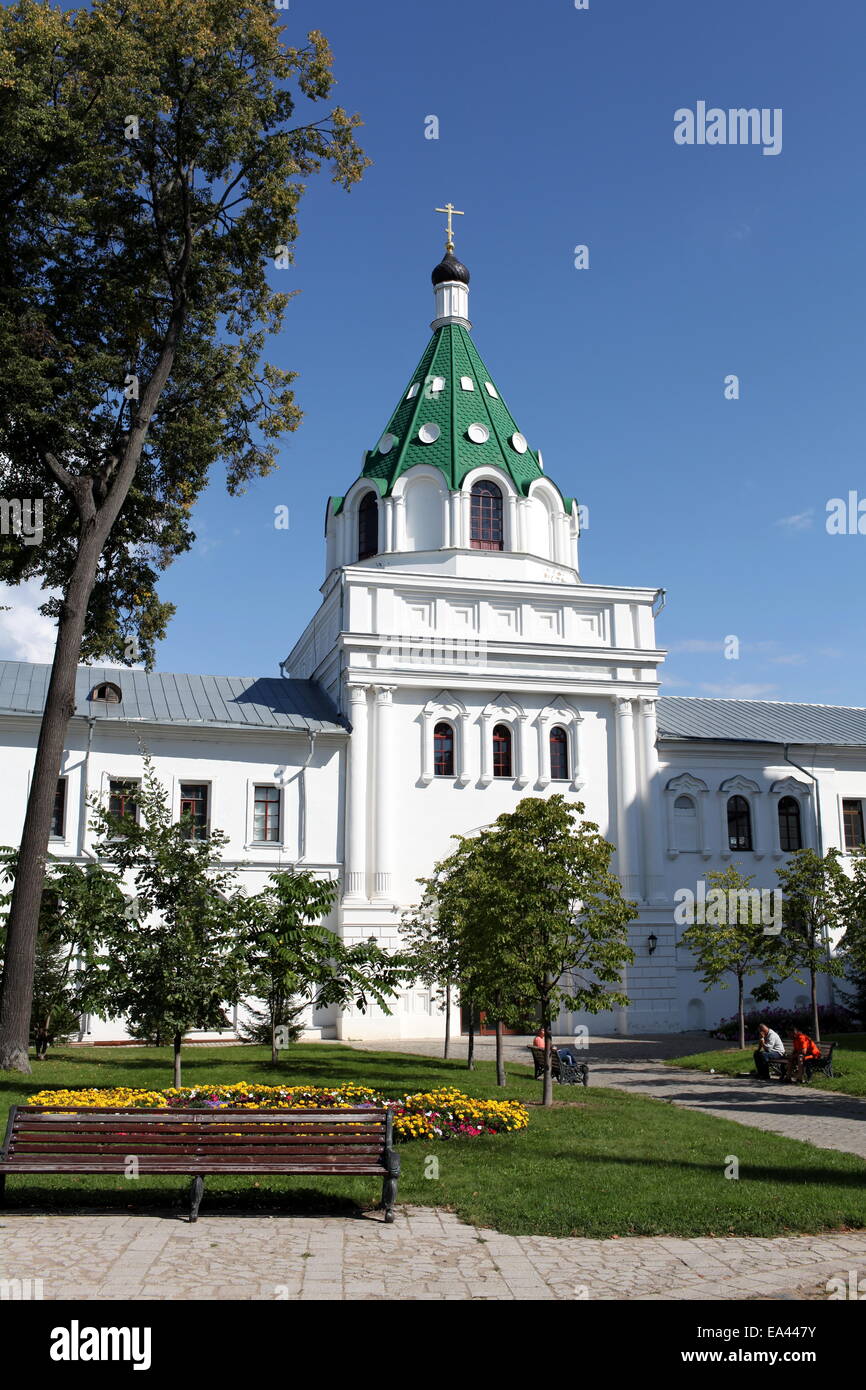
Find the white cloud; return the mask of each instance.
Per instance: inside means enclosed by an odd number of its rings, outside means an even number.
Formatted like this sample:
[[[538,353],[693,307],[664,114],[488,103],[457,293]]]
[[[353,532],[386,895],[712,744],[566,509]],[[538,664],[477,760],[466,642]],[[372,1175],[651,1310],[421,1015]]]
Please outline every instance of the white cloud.
[[[803,512],[778,519],[774,524],[777,526],[783,526],[793,530],[802,530],[809,529],[812,525],[812,520],[815,510],[811,508]]]
[[[37,612],[50,595],[37,580],[29,580],[18,586],[0,584],[0,603],[6,611],[0,611],[0,659],[41,663],[52,662],[56,635],[56,623]]]
[[[680,642],[670,643],[669,651],[696,653],[703,653],[720,654],[723,649],[723,638],[719,638],[707,640],[703,639],[686,639]]]
[[[726,684],[717,684],[703,683],[698,688],[705,694],[716,697],[735,699],[754,699],[769,698],[777,691],[778,687],[774,685],[742,682],[742,683],[731,682]]]

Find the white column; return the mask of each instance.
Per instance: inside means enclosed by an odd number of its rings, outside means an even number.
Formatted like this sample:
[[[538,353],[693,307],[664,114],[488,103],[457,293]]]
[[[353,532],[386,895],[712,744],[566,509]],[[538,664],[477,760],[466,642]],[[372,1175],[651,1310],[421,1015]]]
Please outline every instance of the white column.
[[[551,720],[547,717],[540,716],[537,722],[538,746],[538,773],[537,786],[546,787],[550,782],[550,762],[549,731]]]
[[[460,496],[461,518],[461,546],[464,548],[470,548],[471,542],[471,498],[469,492],[462,492]]]
[[[384,510],[384,552],[391,552],[395,549],[394,540],[394,520],[393,497],[385,497],[382,502]]]
[[[399,553],[407,548],[405,526],[405,497],[401,494],[393,497],[394,518],[393,533],[393,549]]]
[[[527,553],[529,549],[529,539],[531,530],[530,521],[530,509],[533,504],[529,498],[521,498],[518,504],[518,545],[514,547],[523,553]]]
[[[645,867],[644,896],[649,902],[662,902],[664,897],[664,882],[661,840],[661,815],[658,758],[656,744],[656,700],[651,698],[640,698],[639,705],[641,717],[640,729],[643,770],[642,794],[643,832]]]
[[[518,500],[515,494],[507,494],[508,531],[507,540],[505,548],[512,552],[519,551],[518,510]]]
[[[374,818],[375,853],[374,896],[379,899],[390,899],[392,892],[392,846],[391,839],[393,787],[391,783],[392,745],[391,719],[393,686],[374,686],[375,696],[375,751]]]
[[[366,871],[367,821],[368,718],[367,701],[367,686],[353,684],[349,686],[350,700],[350,720],[352,731],[349,746],[349,764],[346,837],[346,896],[355,899],[367,898]]]
[[[444,549],[450,549],[453,544],[452,538],[451,507],[451,496],[446,490],[442,497],[442,545]]]
[[[462,548],[463,544],[461,500],[461,494],[457,492],[450,494],[451,522],[451,548]]]
[[[527,742],[527,718],[525,714],[521,714],[515,721],[515,749],[517,756],[517,765],[514,770],[516,774],[515,782],[518,788],[524,787],[530,779],[528,771],[529,765]]]
[[[568,516],[564,511],[558,519],[558,526],[560,545],[560,562],[566,565],[571,565],[570,546],[570,526]]]
[[[482,716],[479,725],[481,735],[480,780],[481,785],[489,785],[492,780],[492,756],[491,749],[492,715],[485,712]]]
[[[637,791],[636,765],[632,700],[627,698],[614,697],[617,724],[616,745],[617,787],[617,870],[626,898],[636,898],[639,894],[638,852],[639,846],[635,831]]]

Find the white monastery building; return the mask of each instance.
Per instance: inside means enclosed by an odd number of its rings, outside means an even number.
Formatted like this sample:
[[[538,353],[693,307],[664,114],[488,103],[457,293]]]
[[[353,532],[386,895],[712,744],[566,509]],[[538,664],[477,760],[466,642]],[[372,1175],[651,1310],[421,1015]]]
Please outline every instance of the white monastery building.
[[[401,913],[418,899],[417,880],[453,847],[449,837],[488,825],[524,797],[560,794],[577,803],[616,847],[614,867],[640,914],[629,927],[635,958],[624,982],[630,1006],[597,1016],[562,1015],[561,1032],[586,1023],[594,1034],[710,1029],[737,1008],[734,990],[704,992],[674,918],[675,894],[734,862],[754,878],[753,887],[775,888],[785,855],[803,846],[847,852],[863,842],[866,795],[866,709],[718,699],[659,697],[657,624],[661,589],[596,586],[580,575],[578,507],[545,472],[541,451],[530,448],[474,345],[469,317],[469,273],[453,254],[449,248],[433,272],[435,307],[432,336],[357,480],[327,503],[325,576],[321,604],[275,676],[256,679],[81,668],[55,809],[51,854],[83,864],[93,853],[86,798],[118,799],[141,776],[144,747],[178,814],[192,812],[202,833],[217,826],[231,837],[224,854],[247,892],[258,892],[274,869],[306,868],[339,881],[341,895],[329,925],[349,941],[375,936],[385,947],[398,945]],[[0,662],[0,736],[3,772],[0,843],[18,843],[49,667]],[[308,1037],[440,1037],[444,1015],[420,986],[395,999],[392,1014],[309,1010]],[[121,1038],[123,1025],[90,1018],[82,1020],[82,1039]],[[806,1002],[806,987],[789,982],[780,1003]],[[831,980],[820,981],[820,1002],[831,1001]]]

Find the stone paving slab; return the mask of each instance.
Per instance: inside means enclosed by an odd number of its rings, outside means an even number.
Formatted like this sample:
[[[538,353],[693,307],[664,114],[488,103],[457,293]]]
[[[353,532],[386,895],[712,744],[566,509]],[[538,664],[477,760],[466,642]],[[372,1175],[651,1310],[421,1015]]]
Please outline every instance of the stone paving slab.
[[[173,1214],[0,1215],[0,1279],[42,1279],[45,1300],[428,1300],[469,1299],[652,1300],[825,1297],[828,1278],[866,1275],[866,1233],[757,1239],[636,1237],[608,1240],[533,1236],[516,1237],[465,1224],[444,1210],[404,1206],[391,1226],[379,1216],[203,1216],[195,1226]]]

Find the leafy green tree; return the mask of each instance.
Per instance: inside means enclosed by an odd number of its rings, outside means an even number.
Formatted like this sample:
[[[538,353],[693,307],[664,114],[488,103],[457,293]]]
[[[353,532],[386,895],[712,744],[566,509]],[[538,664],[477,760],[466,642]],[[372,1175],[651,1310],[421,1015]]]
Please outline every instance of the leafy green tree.
[[[128,902],[114,913],[103,915],[99,935],[87,950],[80,996],[88,1011],[127,1018],[132,1031],[173,1040],[174,1085],[181,1085],[181,1047],[184,1034],[192,1029],[219,1029],[227,1026],[225,1008],[238,1002],[249,978],[243,930],[248,899],[235,891],[235,874],[222,866],[220,850],[228,839],[220,830],[198,839],[190,815],[173,822],[168,798],[147,760],[138,798],[141,820],[115,816],[104,808],[96,810],[97,854],[125,882],[134,885],[133,912]]]
[[[389,1001],[397,994],[403,981],[414,973],[414,961],[402,953],[385,953],[373,939],[347,946],[323,921],[335,903],[338,889],[334,881],[319,879],[309,871],[271,874],[267,890],[245,900],[243,908],[250,973],[248,983],[250,993],[263,1000],[271,1037],[272,1061],[278,1062],[280,1048],[288,1042],[298,1013],[310,1000],[317,1007],[352,1005],[364,1012],[371,1000],[390,1015]]]
[[[10,916],[0,1010],[0,1067],[28,1071],[27,1047],[36,936],[53,801],[68,721],[74,709],[76,664],[84,657],[150,662],[173,609],[156,595],[159,572],[194,541],[188,513],[220,463],[232,495],[274,467],[280,438],[300,421],[292,385],[295,373],[262,358],[267,338],[280,330],[289,295],[270,288],[269,271],[289,266],[298,234],[297,209],[308,178],[325,167],[348,190],[368,163],[354,140],[358,120],[338,106],[320,118],[315,104],[328,100],[334,83],[328,43],[316,30],[300,48],[285,45],[273,0],[94,0],[89,8],[71,10],[39,0],[18,0],[0,13],[0,493],[10,505],[42,508],[40,526],[0,537],[0,580],[15,584],[35,577],[52,593],[41,610],[57,619],[56,646],[30,789]]]
[[[844,934],[838,945],[839,954],[847,979],[855,992],[849,997],[859,1020],[866,1024],[866,850],[859,848],[850,853],[850,876],[844,873],[834,880],[834,928],[844,927]]]
[[[831,848],[823,858],[810,848],[793,853],[786,865],[777,871],[782,894],[783,943],[788,957],[788,972],[802,983],[801,971],[805,971],[809,978],[812,1037],[820,1042],[820,1030],[817,999],[817,975],[824,973],[832,977],[842,977],[845,972],[843,960],[832,956],[830,944],[832,934],[844,930],[852,901],[847,888],[847,879],[839,861],[839,851]]]
[[[115,877],[95,862],[84,866],[52,860],[49,864],[41,901],[36,954],[30,1036],[38,1060],[44,1060],[48,1047],[56,1037],[78,1031],[81,1011],[77,988],[76,958],[97,938],[103,920],[122,907],[125,901]],[[0,854],[0,877],[9,884],[14,881],[17,863],[17,852],[9,850]],[[0,906],[7,909],[12,893],[0,894]],[[2,960],[3,931],[0,935],[0,964]]]
[[[757,971],[764,972],[765,979],[751,990],[755,999],[768,1002],[778,998],[778,984],[792,972],[789,954],[774,921],[765,921],[765,903],[759,891],[750,889],[754,875],[744,875],[733,863],[723,871],[711,871],[706,875],[709,886],[701,922],[693,908],[687,911],[688,927],[681,935],[681,944],[694,954],[705,991],[715,986],[728,988],[730,976],[736,981],[738,1001],[739,1047],[746,1048],[744,1002],[746,979]]]
[[[433,992],[443,1008],[445,1017],[444,1059],[450,1056],[451,1026],[451,1010],[455,989],[462,1000],[459,920],[450,909],[448,890],[451,881],[446,860],[436,864],[430,877],[417,880],[423,891],[419,902],[403,915],[401,926],[407,949],[415,961],[416,978]]]
[[[562,1008],[596,1013],[629,1000],[619,986],[624,966],[635,958],[627,940],[628,922],[638,914],[634,905],[623,898],[620,883],[609,869],[614,847],[600,836],[597,825],[582,819],[584,807],[557,794],[547,798],[524,798],[512,812],[500,815],[492,826],[471,837],[457,837],[458,849],[442,867],[438,891],[447,895],[448,909],[460,927],[460,985],[496,1012],[503,1023],[525,1015],[532,1001],[537,1005],[544,1030],[546,1062],[543,1095],[545,1106],[552,1105],[551,1024]]]

